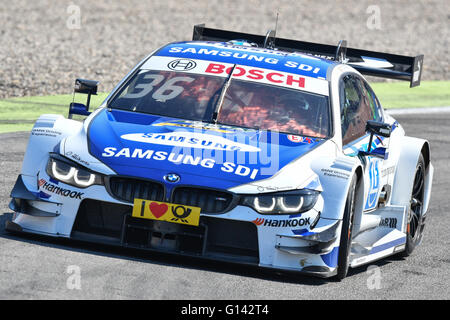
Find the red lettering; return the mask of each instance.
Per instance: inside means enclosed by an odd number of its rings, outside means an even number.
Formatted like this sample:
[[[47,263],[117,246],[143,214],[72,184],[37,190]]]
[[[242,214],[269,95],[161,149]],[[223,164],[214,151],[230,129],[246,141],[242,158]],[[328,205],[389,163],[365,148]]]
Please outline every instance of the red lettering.
[[[235,77],[243,76],[246,72],[245,69],[242,68],[237,66],[234,70],[233,75]],[[229,74],[230,74],[230,73],[232,69],[232,67],[231,67],[227,69],[226,68],[226,73]],[[236,71],[239,71],[239,73],[236,73]]]
[[[272,77],[276,76],[283,77],[283,75],[279,73],[268,73],[267,76],[266,76],[269,81],[276,83],[281,83],[284,81],[280,80],[276,80]]]
[[[262,80],[265,76],[268,81],[275,83],[283,83],[284,77],[286,77],[286,84],[290,86],[296,85],[301,88],[305,88],[305,78],[300,76],[289,75],[285,76],[284,74],[275,72],[270,72],[265,75],[264,70],[254,69],[247,70],[241,67],[237,66],[235,67],[233,74],[234,77],[240,77],[246,75],[247,78],[254,80]],[[232,67],[226,68],[225,70],[225,65],[213,63],[210,63],[204,72],[207,73],[220,74],[224,72],[230,74]]]
[[[249,72],[250,75],[247,76],[247,78],[256,80],[260,80],[263,79],[263,70],[251,69]]]
[[[218,74],[223,73],[225,66],[223,65],[211,63],[211,65],[210,63],[205,71],[207,73],[213,73]]]
[[[305,78],[301,77],[297,78],[299,79],[293,79],[295,78],[291,75],[288,75],[287,78],[286,83],[289,85],[293,85],[294,82],[297,83],[300,88],[304,88],[305,86]]]

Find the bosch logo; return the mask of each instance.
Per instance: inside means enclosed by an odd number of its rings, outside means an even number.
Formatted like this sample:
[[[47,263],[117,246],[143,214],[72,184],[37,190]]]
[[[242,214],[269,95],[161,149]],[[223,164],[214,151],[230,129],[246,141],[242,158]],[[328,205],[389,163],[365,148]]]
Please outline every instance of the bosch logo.
[[[167,65],[169,69],[176,71],[188,71],[193,69],[196,67],[196,63],[192,60],[188,59],[178,59],[173,61],[172,61]]]
[[[168,181],[166,182],[174,183],[178,182],[180,180],[180,176],[174,173],[170,173],[164,176],[164,180]]]

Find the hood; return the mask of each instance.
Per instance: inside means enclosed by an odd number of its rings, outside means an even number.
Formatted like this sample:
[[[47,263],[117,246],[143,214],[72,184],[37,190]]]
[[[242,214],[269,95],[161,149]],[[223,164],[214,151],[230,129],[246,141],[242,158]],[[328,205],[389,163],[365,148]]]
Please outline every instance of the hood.
[[[119,110],[109,111],[105,109],[97,114],[90,124],[88,132],[88,145],[90,154],[108,166],[119,175],[162,181],[164,176],[170,173],[174,173],[181,177],[177,185],[195,185],[226,189],[269,178],[290,162],[316,147],[322,139],[316,139],[300,136],[221,125],[212,124]]]

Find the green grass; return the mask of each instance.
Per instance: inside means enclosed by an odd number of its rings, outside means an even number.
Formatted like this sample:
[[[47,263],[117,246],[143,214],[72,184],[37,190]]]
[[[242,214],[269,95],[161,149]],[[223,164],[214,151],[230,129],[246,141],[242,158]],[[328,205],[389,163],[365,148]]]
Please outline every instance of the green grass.
[[[406,108],[431,107],[450,106],[450,81],[423,81],[419,87],[410,88],[408,82],[386,82],[372,83],[371,85],[384,108]]]
[[[72,101],[72,95],[56,95],[54,96],[40,96],[13,98],[0,100],[0,121],[13,120],[35,120],[42,114],[48,113],[59,114],[66,116],[68,115],[69,105]],[[97,95],[91,97],[90,108],[91,111],[100,105],[106,97],[107,93],[100,93]],[[87,96],[79,94],[75,98],[75,102],[86,103]]]
[[[16,131],[27,131],[31,130],[34,121],[42,114],[60,114],[67,117],[70,103],[73,97],[71,93],[70,95],[41,96],[12,98],[0,100],[0,133]],[[404,108],[427,107],[450,106],[450,81],[423,81],[419,87],[409,88],[409,83],[405,82],[386,82],[372,83],[371,85],[384,108]],[[90,110],[92,111],[101,104],[106,97],[108,93],[101,93],[91,98]],[[85,103],[87,96],[82,94],[75,95],[75,102]],[[78,120],[83,117],[77,117]]]
[[[34,121],[42,114],[59,114],[68,117],[69,105],[73,100],[73,95],[69,95],[41,96],[24,97],[12,98],[0,100],[0,133],[19,131],[30,131],[33,126]],[[91,97],[90,107],[90,111],[95,110],[104,100],[108,94],[106,93],[98,93],[98,95]],[[86,102],[87,96],[82,94],[77,94],[74,101],[85,104]],[[78,116],[74,116],[74,119],[81,119],[84,117]]]
[[[8,124],[0,123],[0,133],[12,132],[23,131],[31,131],[32,127],[33,127],[33,123],[24,123],[12,124],[6,123]]]

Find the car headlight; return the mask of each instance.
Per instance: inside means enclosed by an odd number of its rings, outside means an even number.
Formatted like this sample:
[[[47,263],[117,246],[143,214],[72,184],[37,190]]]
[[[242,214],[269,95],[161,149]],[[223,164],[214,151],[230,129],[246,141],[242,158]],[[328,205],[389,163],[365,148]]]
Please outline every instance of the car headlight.
[[[52,157],[48,161],[46,170],[48,175],[54,179],[79,188],[85,188],[95,184],[102,185],[103,181],[102,176],[82,168],[78,165],[69,160]]]
[[[305,212],[313,208],[318,199],[319,193],[318,191],[306,189],[292,191],[271,193],[255,195],[241,195],[240,204],[251,207],[260,214],[292,214]]]

